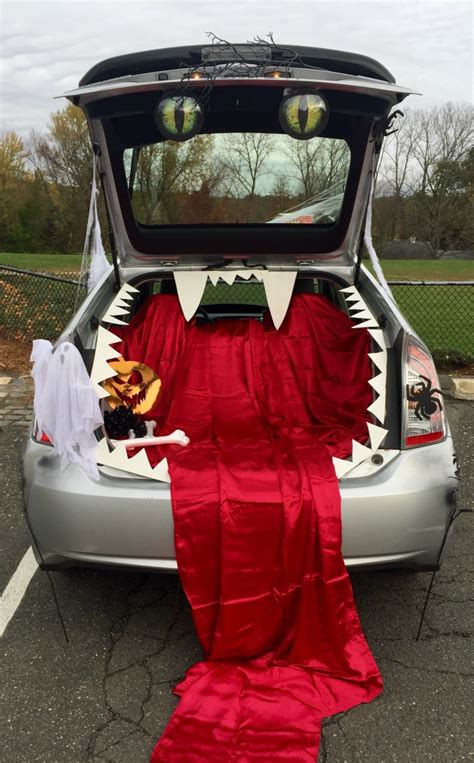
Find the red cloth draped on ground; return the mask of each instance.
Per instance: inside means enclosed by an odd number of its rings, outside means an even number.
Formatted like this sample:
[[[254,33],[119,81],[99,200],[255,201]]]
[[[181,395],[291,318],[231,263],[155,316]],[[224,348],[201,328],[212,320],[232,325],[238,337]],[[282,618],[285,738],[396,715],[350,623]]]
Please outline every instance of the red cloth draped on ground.
[[[226,320],[203,326],[185,323],[175,296],[152,297],[122,333],[124,358],[144,362],[156,370],[163,382],[163,396],[154,412],[163,434],[181,427],[192,440],[187,448],[169,446],[151,454],[153,464],[165,454],[169,460],[178,567],[206,660],[192,667],[175,691],[182,698],[152,756],[152,763],[231,763],[315,762],[318,751],[321,719],[372,699],[381,691],[382,681],[361,629],[341,551],[340,495],[331,457],[349,455],[352,439],[367,440],[367,408],[371,400],[368,334],[320,295],[295,295],[282,328],[276,332],[270,321]]]

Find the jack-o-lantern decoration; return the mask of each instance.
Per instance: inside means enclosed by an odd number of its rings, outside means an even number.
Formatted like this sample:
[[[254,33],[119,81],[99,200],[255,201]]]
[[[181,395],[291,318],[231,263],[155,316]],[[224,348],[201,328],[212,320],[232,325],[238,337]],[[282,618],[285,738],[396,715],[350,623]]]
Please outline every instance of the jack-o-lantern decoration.
[[[122,405],[132,409],[133,413],[143,414],[149,411],[157,401],[161,387],[161,381],[153,369],[142,363],[135,361],[128,361],[121,358],[109,361],[111,368],[116,371],[116,375],[106,380],[103,384],[104,389],[109,393],[108,403],[112,409]]]

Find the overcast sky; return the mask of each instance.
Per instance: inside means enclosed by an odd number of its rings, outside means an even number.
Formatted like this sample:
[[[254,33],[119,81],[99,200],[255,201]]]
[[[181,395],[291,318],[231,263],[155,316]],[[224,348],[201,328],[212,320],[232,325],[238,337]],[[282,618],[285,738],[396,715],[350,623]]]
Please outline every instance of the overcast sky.
[[[136,0],[125,2],[113,0],[36,1],[26,0],[0,0],[1,56],[0,102],[1,106],[0,131],[16,130],[26,137],[31,129],[44,129],[51,111],[61,107],[63,101],[53,101],[54,96],[76,86],[81,76],[97,61],[114,55],[168,46],[205,42],[208,30],[237,43],[272,31],[276,42],[340,49],[365,54],[378,59],[390,69],[398,82],[423,93],[423,98],[411,96],[405,105],[420,107],[448,101],[473,100],[473,72],[472,2],[461,0],[269,0]]]

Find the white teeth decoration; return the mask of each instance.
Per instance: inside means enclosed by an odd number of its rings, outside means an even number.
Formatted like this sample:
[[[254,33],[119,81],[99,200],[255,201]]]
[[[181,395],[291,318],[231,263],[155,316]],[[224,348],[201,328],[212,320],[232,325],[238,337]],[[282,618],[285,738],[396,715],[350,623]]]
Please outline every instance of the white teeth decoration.
[[[366,409],[375,416],[379,421],[383,423],[385,416],[385,397],[380,396]]]
[[[263,274],[263,281],[265,289],[267,303],[275,328],[279,329],[286,315],[293,292],[294,285],[297,273],[286,271],[265,271]]]
[[[343,288],[345,289],[340,289],[340,292],[344,294],[357,294],[359,298],[360,299],[361,299],[358,292],[357,288],[354,286],[350,286],[348,287]]]
[[[336,475],[339,480],[342,477],[355,466],[350,460],[346,460],[333,457],[332,461],[334,466]]]
[[[127,325],[126,321],[121,320],[118,316],[125,315],[130,312],[130,308],[129,304],[133,299],[133,295],[139,291],[128,284],[124,284],[115,297],[102,319],[105,322],[120,325]]]
[[[122,446],[110,450],[109,446],[105,437],[98,443],[96,454],[98,464],[106,466],[164,482],[170,482],[167,459],[165,458],[152,468],[147,457],[145,449],[140,450],[137,454],[130,458],[128,457],[126,449]]]
[[[106,379],[116,375],[117,372],[112,369],[107,361],[116,358],[120,357],[120,353],[111,345],[120,341],[117,336],[100,325],[97,334],[97,339],[93,365],[90,377],[94,385],[99,398],[103,398],[108,397],[108,394],[101,385],[100,382]]]
[[[379,370],[385,373],[387,364],[387,357],[386,352],[381,351],[381,352],[368,353],[369,357]]]
[[[376,319],[372,318],[354,326],[353,327],[354,329],[367,328],[372,328],[378,325],[375,320]]]
[[[220,278],[231,286],[238,277],[248,280],[253,277],[264,284],[268,306],[275,326],[278,330],[284,320],[294,288],[296,272],[251,270],[247,269],[232,271],[175,271],[174,275],[179,299],[186,320],[190,320],[199,306],[208,278],[215,287]],[[353,328],[367,328],[374,341],[380,347],[380,351],[368,354],[379,373],[369,381],[379,397],[367,408],[380,422],[384,422],[387,363],[387,354],[383,333],[373,315],[355,287],[351,286],[341,290],[344,294],[351,317],[364,320]],[[119,446],[111,450],[105,437],[97,447],[97,463],[160,481],[170,482],[167,459],[163,460],[152,469],[144,449],[129,459],[125,446]],[[100,398],[109,396],[99,383],[116,375],[107,362],[120,354],[111,346],[121,340],[101,325],[98,330],[96,349],[91,377]],[[336,475],[339,479],[372,455],[378,448],[387,434],[387,430],[368,422],[370,447],[353,440],[351,459],[332,458]],[[137,290],[128,284],[124,284],[103,317],[104,322],[127,325],[119,316],[129,313],[128,304]]]
[[[129,459],[126,448],[121,445],[110,450],[106,436],[98,444],[96,452],[97,463],[106,466],[164,482],[170,482],[167,459],[163,459],[153,469],[150,464],[145,449],[140,450],[137,454]],[[91,373],[91,379],[94,384],[99,398],[105,398],[109,395],[99,383],[118,374],[106,361],[120,357],[120,353],[112,346],[120,341],[120,338],[102,326],[98,326],[97,339],[93,365]],[[122,320],[117,316],[123,316],[129,314],[131,308],[130,304],[138,290],[128,284],[124,284],[113,300],[102,319],[104,322],[122,325],[127,325],[127,321]]]
[[[378,449],[385,437],[388,433],[388,430],[377,426],[371,423],[366,424],[368,427],[371,445],[371,448],[373,451]]]
[[[352,443],[352,463],[354,466],[362,462],[367,458],[372,456],[373,452],[371,447],[366,446],[362,444],[357,441],[353,440]]]
[[[210,272],[209,274],[209,278],[213,286],[217,286],[216,285],[219,280],[221,276],[220,273],[216,272]]]
[[[184,316],[187,321],[191,320],[197,309],[201,301],[209,274],[205,271],[174,271],[174,277],[178,296]]]
[[[386,381],[386,376],[384,373],[380,373],[379,375],[369,380],[369,383],[372,387],[379,395],[383,395],[385,387]]]
[[[346,303],[351,302],[359,302],[360,300],[360,296],[357,294],[350,294],[347,296],[345,296],[345,299]]]
[[[130,312],[131,308],[129,307],[124,308],[119,306],[114,305],[114,312],[113,317],[121,316],[122,315],[126,315]]]
[[[244,270],[194,271],[175,271],[174,276],[180,303],[186,320],[190,320],[195,313],[201,301],[208,278],[213,286],[217,286],[219,279],[231,286],[237,277],[247,280],[253,277],[264,285],[268,307],[274,324],[277,329],[281,326],[286,314],[291,298],[297,273],[288,271],[270,271],[243,269]]]
[[[351,311],[351,317],[358,320],[362,320],[363,319],[368,320],[368,319],[372,321],[373,317],[369,310],[364,308],[365,309],[358,309],[358,311],[353,313]]]
[[[353,326],[353,328],[367,328],[374,341],[381,350],[369,353],[369,357],[377,370],[377,374],[368,382],[377,394],[376,398],[367,409],[383,424],[385,417],[386,389],[387,379],[387,352],[383,332],[380,328],[377,321],[355,286],[351,286],[340,290],[344,295],[351,318],[363,321]],[[367,422],[370,443],[370,447],[353,440],[351,459],[332,458],[336,474],[339,479],[345,475],[353,468],[367,459],[379,448],[389,430]]]
[[[116,307],[123,308],[128,308],[127,312],[130,312],[130,307],[128,303],[124,300],[120,298],[117,296],[114,300],[113,305],[114,303],[114,311]]]
[[[127,283],[124,283],[121,288],[118,294],[117,293],[117,297],[125,299],[129,297],[123,296],[127,294],[130,295],[133,299],[133,295],[139,291],[136,288],[131,285]]]
[[[372,337],[374,340],[384,352],[386,352],[386,348],[384,339],[383,332],[381,329],[377,328],[378,329],[369,329],[369,333]]]

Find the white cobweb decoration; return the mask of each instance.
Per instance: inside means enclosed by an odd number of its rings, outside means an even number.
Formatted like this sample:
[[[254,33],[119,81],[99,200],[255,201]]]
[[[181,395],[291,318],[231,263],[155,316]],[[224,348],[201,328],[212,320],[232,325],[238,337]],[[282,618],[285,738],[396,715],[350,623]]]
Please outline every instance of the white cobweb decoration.
[[[98,162],[98,157],[94,152],[93,159],[93,171],[89,211],[82,258],[76,307],[77,310],[80,292],[86,287],[88,294],[92,291],[104,275],[111,270],[111,266],[107,259],[103,245],[97,204],[99,190],[97,184]]]

